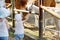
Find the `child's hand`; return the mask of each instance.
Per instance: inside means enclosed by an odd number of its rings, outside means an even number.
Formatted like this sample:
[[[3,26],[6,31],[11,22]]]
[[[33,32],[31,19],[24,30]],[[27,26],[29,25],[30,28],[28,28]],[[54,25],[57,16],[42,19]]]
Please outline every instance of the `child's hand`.
[[[24,17],[23,22],[26,22],[29,18],[30,14],[28,14]]]
[[[6,25],[9,30],[10,26],[10,24],[9,26],[8,21],[9,20],[5,19]]]
[[[2,20],[4,19],[0,18],[0,22],[4,21]]]

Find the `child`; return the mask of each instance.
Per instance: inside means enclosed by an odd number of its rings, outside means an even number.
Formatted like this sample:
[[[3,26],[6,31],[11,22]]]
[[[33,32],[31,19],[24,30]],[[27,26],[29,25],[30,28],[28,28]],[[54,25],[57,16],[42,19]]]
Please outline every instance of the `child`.
[[[0,40],[8,40],[8,35],[9,37],[8,32],[8,28],[6,27],[8,27],[6,23],[7,23],[6,19],[1,17],[0,18]]]
[[[8,35],[9,37],[8,31],[8,27],[7,29],[8,25],[7,22],[6,17],[10,15],[9,13],[10,13],[8,9],[6,9],[5,4],[5,0],[0,0],[0,40],[8,40]]]
[[[23,40],[24,36],[24,28],[22,18],[23,20],[22,16],[22,12],[17,11],[19,12],[15,15],[16,24],[15,22],[15,40]],[[16,9],[25,10],[25,7],[27,3],[27,0],[15,0],[15,5]]]
[[[7,21],[5,17],[7,17],[7,14],[4,13],[4,11],[3,11],[4,9],[3,8],[0,8],[0,40],[8,40],[8,36],[10,35],[8,34],[8,28],[7,27],[8,27]],[[3,9],[3,10],[2,10]]]

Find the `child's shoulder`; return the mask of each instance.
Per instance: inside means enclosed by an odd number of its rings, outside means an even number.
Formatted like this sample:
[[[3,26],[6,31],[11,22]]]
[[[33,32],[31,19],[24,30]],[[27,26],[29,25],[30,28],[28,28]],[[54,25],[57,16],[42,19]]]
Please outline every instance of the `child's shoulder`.
[[[15,16],[18,16],[18,14],[15,14]]]
[[[15,18],[20,18],[22,16],[19,14],[15,14]]]
[[[5,19],[4,17],[4,21],[7,21],[6,17]]]

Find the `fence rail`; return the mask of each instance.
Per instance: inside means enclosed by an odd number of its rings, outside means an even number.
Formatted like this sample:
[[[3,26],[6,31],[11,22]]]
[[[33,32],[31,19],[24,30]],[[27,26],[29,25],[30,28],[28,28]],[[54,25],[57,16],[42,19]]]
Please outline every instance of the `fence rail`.
[[[48,13],[58,18],[59,19],[60,19],[60,15],[55,12],[54,12],[50,10],[46,7],[42,6],[40,6],[42,9],[48,12],[50,12]]]
[[[58,36],[58,39],[57,40],[59,40],[59,38],[60,36],[59,35],[60,35],[60,30],[58,25],[58,20],[60,20],[60,15],[57,13],[53,11],[48,9],[48,7],[45,7],[45,6],[40,6],[44,11],[49,12],[45,14],[45,13],[43,13],[43,29],[45,33],[46,30],[48,30],[53,32],[56,32]],[[57,20],[54,20],[54,22],[56,26],[56,29],[52,29],[52,28],[47,28],[46,22],[45,21],[47,21],[45,19],[47,19],[47,18],[45,18],[45,15],[50,14],[52,18],[52,17]],[[51,27],[49,26],[49,27]],[[48,18],[49,19],[49,18]],[[53,27],[54,28],[54,27]],[[56,30],[57,29],[57,30]]]

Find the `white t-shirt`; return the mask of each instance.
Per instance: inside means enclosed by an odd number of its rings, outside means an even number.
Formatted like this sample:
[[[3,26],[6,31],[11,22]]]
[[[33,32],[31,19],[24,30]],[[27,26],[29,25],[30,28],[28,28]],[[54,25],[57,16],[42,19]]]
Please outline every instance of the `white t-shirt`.
[[[15,25],[15,34],[24,34],[24,28],[22,18],[22,13],[20,11],[20,14],[16,14],[15,17],[16,22]]]
[[[0,7],[6,6],[5,5],[5,0],[0,0]]]
[[[5,21],[7,20],[5,19],[4,18],[2,22],[0,22],[0,37],[4,37],[9,36],[8,33],[8,29]]]

